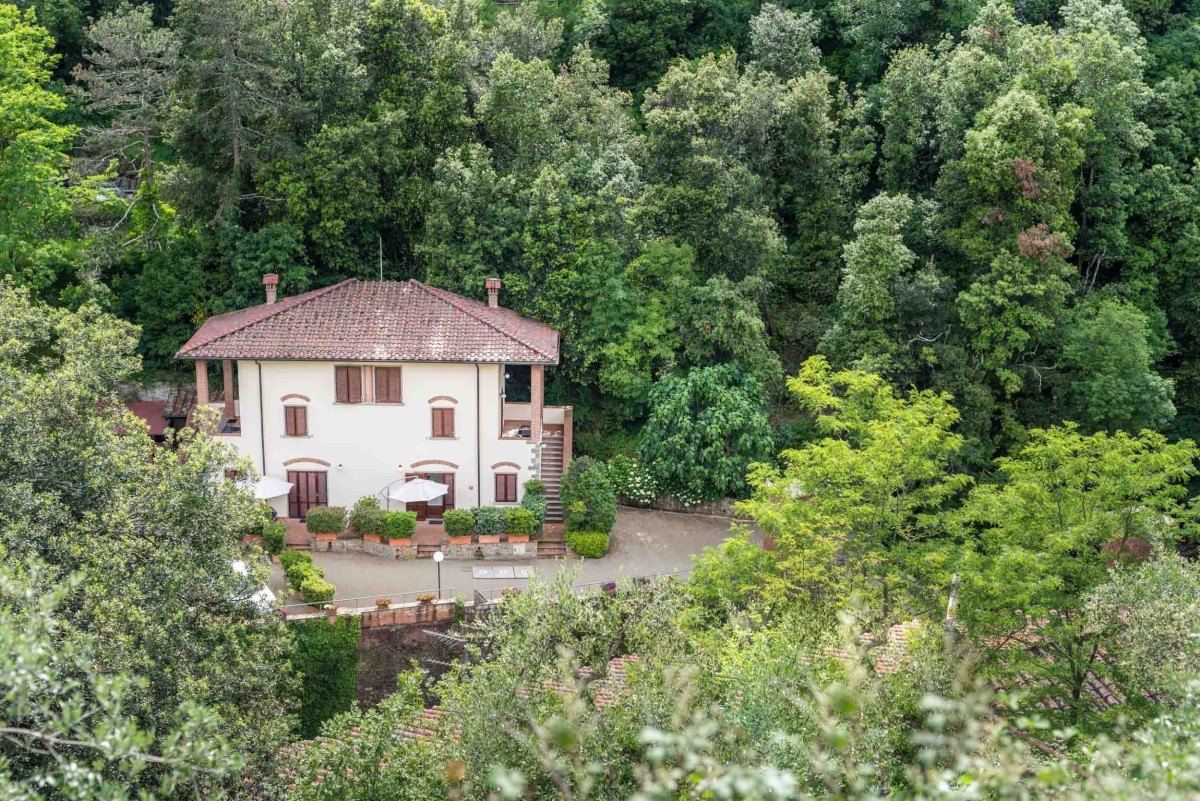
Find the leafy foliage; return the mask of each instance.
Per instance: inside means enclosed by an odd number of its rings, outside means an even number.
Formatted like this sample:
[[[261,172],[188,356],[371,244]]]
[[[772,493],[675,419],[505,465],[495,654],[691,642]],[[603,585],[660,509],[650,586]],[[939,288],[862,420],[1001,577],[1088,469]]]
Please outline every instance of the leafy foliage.
[[[358,649],[360,634],[360,619],[355,616],[339,616],[334,622],[321,618],[290,623],[295,639],[290,661],[301,680],[298,732],[302,738],[310,738],[318,734],[325,721],[354,707],[357,681]]]
[[[601,532],[571,531],[566,534],[567,545],[577,554],[586,558],[601,558],[608,552],[610,539],[609,534]]]
[[[587,456],[572,460],[561,480],[560,494],[566,513],[566,527],[568,531],[587,531],[608,533],[616,523],[616,497],[608,473],[607,465]]]
[[[341,534],[347,527],[347,513],[344,507],[312,507],[306,514],[305,518],[307,531],[312,534]],[[378,511],[377,501],[374,509]]]
[[[470,536],[475,533],[475,513],[469,509],[448,509],[443,514],[443,524],[446,534],[451,537]]]

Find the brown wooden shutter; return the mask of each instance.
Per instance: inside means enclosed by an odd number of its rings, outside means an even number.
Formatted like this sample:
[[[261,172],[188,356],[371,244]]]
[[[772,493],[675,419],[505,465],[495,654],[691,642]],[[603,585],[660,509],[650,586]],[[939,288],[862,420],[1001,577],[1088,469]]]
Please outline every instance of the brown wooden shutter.
[[[285,434],[288,436],[297,436],[296,430],[297,430],[296,422],[295,407],[289,406],[285,406]]]
[[[436,438],[448,438],[454,436],[454,409],[433,408],[432,411],[432,436]]]
[[[495,474],[495,496],[497,502],[516,502],[516,482],[517,476],[514,474]]]
[[[402,403],[401,378],[401,367],[376,367],[374,371],[375,379],[375,401],[383,403]]]
[[[362,403],[362,372],[361,367],[351,367],[347,368],[348,382],[348,403]]]
[[[307,436],[307,408],[302,406],[289,406],[285,408],[285,418],[286,432],[288,436],[301,437]]]
[[[349,368],[339,366],[335,368],[335,401],[341,403],[349,403]]]

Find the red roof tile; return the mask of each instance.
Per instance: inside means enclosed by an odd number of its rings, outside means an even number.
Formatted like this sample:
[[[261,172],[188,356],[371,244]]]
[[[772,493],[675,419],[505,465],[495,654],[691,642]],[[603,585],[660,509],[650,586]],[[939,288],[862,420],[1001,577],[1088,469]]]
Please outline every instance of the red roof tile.
[[[412,361],[555,364],[559,361],[559,333],[553,329],[503,308],[499,308],[412,280],[405,282],[364,282],[354,279],[325,288],[208,319],[175,356],[182,359],[246,359],[348,361]]]

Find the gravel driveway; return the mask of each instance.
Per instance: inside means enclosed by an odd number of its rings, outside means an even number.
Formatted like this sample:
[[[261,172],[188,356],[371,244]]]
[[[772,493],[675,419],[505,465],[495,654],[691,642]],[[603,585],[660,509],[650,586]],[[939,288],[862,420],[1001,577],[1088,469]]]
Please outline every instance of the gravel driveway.
[[[563,569],[579,569],[578,583],[590,583],[690,569],[693,556],[706,547],[718,544],[731,535],[731,520],[722,518],[626,508],[621,508],[612,534],[610,552],[601,559],[527,559],[475,561],[443,561],[441,573],[443,591],[470,598],[474,588],[482,591],[527,585],[526,579],[474,579],[470,568],[476,566],[522,565],[534,568],[537,575],[544,577]],[[338,599],[365,597],[370,605],[376,597],[398,597],[401,593],[431,590],[437,587],[437,568],[432,560],[388,560],[363,554],[315,553],[314,560],[336,586]],[[272,587],[278,591],[283,586],[283,576],[277,565],[273,567]]]

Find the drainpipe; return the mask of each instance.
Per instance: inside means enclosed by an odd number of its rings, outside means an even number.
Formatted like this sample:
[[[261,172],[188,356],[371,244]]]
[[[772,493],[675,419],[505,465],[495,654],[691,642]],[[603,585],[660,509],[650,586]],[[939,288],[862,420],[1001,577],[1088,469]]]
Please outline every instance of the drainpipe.
[[[260,438],[262,465],[262,474],[265,478],[266,470],[265,426],[265,417],[263,399],[263,388],[262,379],[261,362],[256,360],[258,380],[259,409],[260,413]]]
[[[476,491],[476,509],[481,507],[482,486],[481,479],[481,441],[482,437],[481,428],[481,403],[480,398],[481,392],[480,369],[479,363],[476,363],[476,448],[477,452],[476,457],[477,474]]]

